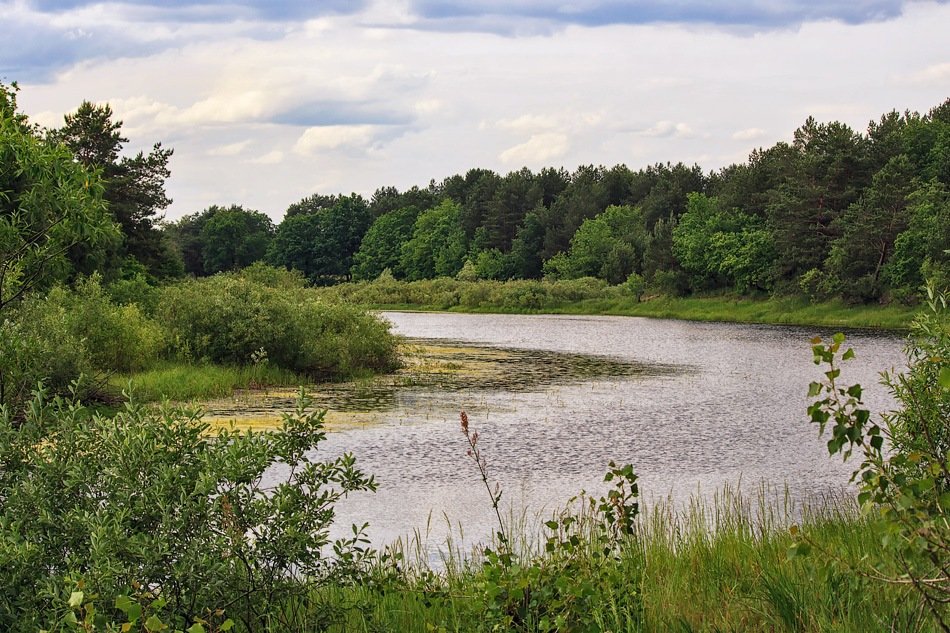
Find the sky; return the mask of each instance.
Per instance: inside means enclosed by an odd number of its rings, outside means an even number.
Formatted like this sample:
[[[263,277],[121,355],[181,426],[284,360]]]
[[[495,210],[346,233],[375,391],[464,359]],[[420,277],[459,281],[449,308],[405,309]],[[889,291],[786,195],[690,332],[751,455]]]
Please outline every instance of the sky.
[[[148,151],[156,141],[171,149],[168,221],[216,205],[240,204],[280,219],[288,205],[312,194],[359,193],[369,198],[379,186],[412,187],[481,166],[503,174],[516,169],[626,164],[634,170],[663,161],[697,163],[707,171],[745,160],[751,150],[788,139],[810,114],[820,121],[839,120],[863,132],[869,121],[892,109],[925,112],[950,96],[950,2],[885,0],[575,0],[290,0],[286,2],[153,0],[0,0],[0,81],[20,83],[20,108],[39,124],[54,128],[84,100],[111,105],[129,140],[127,152]]]

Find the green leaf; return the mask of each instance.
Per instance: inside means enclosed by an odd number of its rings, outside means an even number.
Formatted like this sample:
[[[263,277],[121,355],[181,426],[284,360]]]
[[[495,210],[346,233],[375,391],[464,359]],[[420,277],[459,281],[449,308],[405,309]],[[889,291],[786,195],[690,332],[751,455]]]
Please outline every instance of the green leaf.
[[[205,629],[201,623],[196,623],[187,629],[187,633],[205,633]]]
[[[842,360],[849,360],[854,358],[855,354],[853,348],[849,348],[842,356]]]
[[[120,595],[115,600],[115,607],[119,610],[126,614],[134,603],[128,596]]]
[[[223,622],[219,628],[219,630],[225,632],[230,630],[234,625],[234,621],[229,618]]]
[[[84,596],[84,592],[80,591],[76,591],[71,593],[69,599],[68,604],[70,608],[77,608],[81,606],[83,602]]]
[[[950,389],[950,366],[946,366],[941,369],[939,376],[939,383],[942,388],[946,389]]]
[[[154,614],[147,619],[145,623],[145,627],[147,631],[154,632],[161,631],[165,626],[163,622]]]
[[[843,333],[839,332],[835,334],[834,334],[832,339],[834,343],[839,344],[843,343],[844,342],[846,337]]]

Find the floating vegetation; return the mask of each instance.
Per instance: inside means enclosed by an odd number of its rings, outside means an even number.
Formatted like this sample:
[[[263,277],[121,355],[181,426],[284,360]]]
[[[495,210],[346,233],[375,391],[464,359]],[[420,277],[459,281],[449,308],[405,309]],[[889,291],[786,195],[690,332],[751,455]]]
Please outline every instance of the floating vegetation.
[[[598,356],[547,351],[474,345],[470,343],[406,338],[400,346],[401,368],[394,373],[354,381],[310,386],[308,390],[315,407],[328,410],[326,421],[328,430],[339,430],[391,421],[395,414],[403,413],[406,419],[424,417],[426,412],[447,407],[447,395],[460,392],[534,392],[553,386],[624,377],[669,375],[683,371],[681,367],[633,362]],[[233,424],[239,428],[268,429],[279,424],[282,413],[293,409],[297,391],[293,389],[243,391],[234,396],[205,403],[206,420],[221,425]]]

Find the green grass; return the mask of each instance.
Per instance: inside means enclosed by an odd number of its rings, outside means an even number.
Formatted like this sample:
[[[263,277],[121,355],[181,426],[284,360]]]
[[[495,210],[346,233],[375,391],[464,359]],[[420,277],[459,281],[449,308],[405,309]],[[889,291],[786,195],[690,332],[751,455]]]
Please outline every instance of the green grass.
[[[231,366],[211,364],[194,365],[168,362],[155,368],[131,374],[118,374],[110,377],[109,386],[118,393],[131,391],[137,401],[142,402],[160,401],[166,398],[173,401],[186,401],[228,396],[240,389],[305,385],[313,381],[292,372],[269,365]]]
[[[331,586],[317,592],[318,611],[332,623],[327,630],[352,632],[393,631],[417,632],[541,631],[545,607],[555,607],[565,618],[554,631],[664,632],[669,631],[823,631],[844,632],[938,630],[908,585],[881,582],[871,577],[878,573],[899,575],[899,567],[882,552],[873,525],[858,512],[852,499],[825,499],[818,508],[794,508],[788,498],[763,491],[753,500],[727,490],[708,502],[694,501],[682,509],[663,502],[642,514],[638,534],[624,543],[616,556],[605,559],[598,554],[603,544],[590,522],[582,527],[573,566],[565,566],[564,552],[524,553],[507,579],[500,582],[480,560],[452,555],[445,570],[434,572],[408,547],[400,548],[405,563],[397,575],[354,587]],[[537,613],[529,610],[520,623],[498,626],[497,591],[520,590],[529,595],[554,595]],[[802,538],[813,546],[810,556],[790,556],[790,546]],[[591,587],[585,598],[574,598],[574,588]],[[519,540],[530,543],[532,534],[522,533]],[[799,536],[788,530],[794,519]]]

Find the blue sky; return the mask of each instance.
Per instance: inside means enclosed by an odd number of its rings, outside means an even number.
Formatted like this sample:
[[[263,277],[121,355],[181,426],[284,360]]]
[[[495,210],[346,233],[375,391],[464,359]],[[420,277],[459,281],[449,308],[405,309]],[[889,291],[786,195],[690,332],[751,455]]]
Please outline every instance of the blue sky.
[[[40,124],[56,125],[84,99],[112,104],[135,151],[159,141],[175,149],[169,191],[175,201],[167,216],[172,219],[214,204],[242,203],[279,219],[289,204],[311,193],[358,192],[369,195],[377,185],[420,186],[478,165],[504,172],[515,168],[625,163],[634,168],[665,160],[696,162],[709,170],[743,159],[751,149],[788,138],[807,115],[844,121],[859,129],[889,108],[924,110],[950,97],[950,5],[946,2],[772,0],[768,2],[553,0],[450,0],[229,2],[0,0],[0,80],[20,82],[22,107]]]

